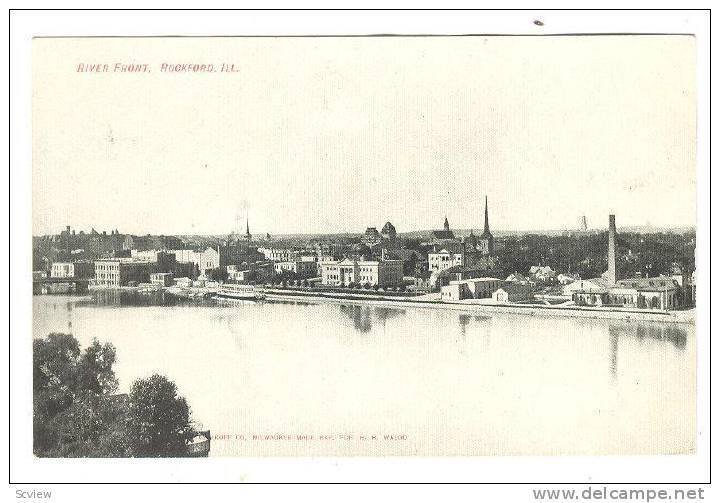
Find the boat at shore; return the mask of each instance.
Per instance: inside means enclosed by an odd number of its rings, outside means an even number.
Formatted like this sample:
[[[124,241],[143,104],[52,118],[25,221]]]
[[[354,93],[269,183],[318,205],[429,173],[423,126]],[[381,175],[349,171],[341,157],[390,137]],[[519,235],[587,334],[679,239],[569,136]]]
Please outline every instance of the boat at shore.
[[[254,285],[226,283],[219,287],[217,294],[218,297],[225,298],[243,300],[260,300],[265,298],[265,293],[262,288]]]

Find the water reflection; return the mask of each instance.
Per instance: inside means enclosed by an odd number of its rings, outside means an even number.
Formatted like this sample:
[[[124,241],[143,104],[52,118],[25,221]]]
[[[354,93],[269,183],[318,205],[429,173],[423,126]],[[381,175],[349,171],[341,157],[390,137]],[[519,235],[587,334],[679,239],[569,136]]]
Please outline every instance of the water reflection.
[[[131,307],[154,306],[173,306],[185,304],[208,305],[216,303],[214,299],[201,297],[188,298],[175,295],[171,293],[162,291],[150,292],[142,292],[131,290],[126,291],[114,289],[109,289],[105,290],[94,290],[86,302],[102,307]]]
[[[626,323],[610,322],[608,329],[610,345],[609,360],[609,367],[610,375],[615,378],[618,372],[618,363],[619,341],[621,337],[625,337],[634,336],[637,340],[641,342],[646,339],[671,343],[677,349],[683,351],[686,349],[688,336],[687,329],[681,325],[673,324],[637,323]]]
[[[353,322],[353,326],[359,333],[366,333],[372,330],[374,322],[379,322],[380,325],[384,327],[387,320],[404,314],[404,310],[400,309],[380,307],[355,305],[338,305],[340,312],[348,317]]]

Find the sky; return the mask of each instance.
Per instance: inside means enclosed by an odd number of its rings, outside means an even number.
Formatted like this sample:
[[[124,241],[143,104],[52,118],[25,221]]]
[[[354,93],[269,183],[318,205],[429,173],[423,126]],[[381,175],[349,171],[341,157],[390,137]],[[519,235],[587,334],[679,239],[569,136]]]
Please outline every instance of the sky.
[[[608,213],[616,213],[618,225],[695,226],[696,217],[695,154],[695,41],[685,36],[594,36],[590,37],[364,37],[342,38],[97,38],[34,39],[33,48],[33,234],[57,233],[66,226],[138,234],[221,234],[244,230],[247,217],[254,234],[361,232],[390,220],[399,232],[441,227],[446,215],[453,228],[483,228],[484,197],[488,196],[491,230],[575,229],[582,214],[592,228],[606,226]],[[234,72],[174,73],[160,71],[162,63],[233,64]],[[115,63],[148,64],[149,73],[112,72]],[[77,72],[79,63],[108,64],[109,72]]]

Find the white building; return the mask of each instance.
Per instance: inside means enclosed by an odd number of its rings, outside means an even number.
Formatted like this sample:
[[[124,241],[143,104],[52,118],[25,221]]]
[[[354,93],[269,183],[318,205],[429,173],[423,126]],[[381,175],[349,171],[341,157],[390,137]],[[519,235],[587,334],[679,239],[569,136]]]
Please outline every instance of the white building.
[[[345,259],[341,261],[330,261],[320,262],[322,284],[332,286],[348,286],[352,284],[356,284],[385,287],[402,285],[403,279],[403,264],[401,260],[368,261],[358,261],[350,259]]]
[[[166,253],[174,254],[177,262],[180,263],[191,263],[195,264],[200,274],[204,276],[208,275],[211,270],[220,268],[220,255],[219,250],[208,246],[205,250],[199,251],[190,249],[174,250],[170,250]]]
[[[502,279],[485,277],[486,278],[478,278],[452,281],[447,285],[441,287],[441,299],[447,301],[455,301],[467,299],[475,299],[490,298],[493,292],[505,284]]]
[[[70,262],[56,262],[52,264],[50,278],[73,278],[75,274],[74,269],[74,264]]]
[[[559,284],[563,285],[567,285],[572,283],[581,279],[578,273],[573,273],[562,273],[557,276],[557,280]]]
[[[295,250],[287,248],[258,248],[258,251],[263,254],[266,260],[270,260],[276,262],[288,262],[298,260],[299,252]]]
[[[461,252],[451,252],[444,248],[438,252],[432,252],[428,254],[428,265],[430,273],[439,272],[454,266],[464,266],[464,254]]]

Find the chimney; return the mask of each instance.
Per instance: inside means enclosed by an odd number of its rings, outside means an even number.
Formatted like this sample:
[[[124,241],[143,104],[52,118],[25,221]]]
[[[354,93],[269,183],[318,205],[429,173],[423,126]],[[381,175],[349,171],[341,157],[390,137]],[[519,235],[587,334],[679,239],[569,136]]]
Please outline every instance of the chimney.
[[[610,213],[609,218],[608,247],[608,281],[611,286],[616,283],[616,257],[615,253],[616,249],[616,234],[615,215],[611,214]]]

